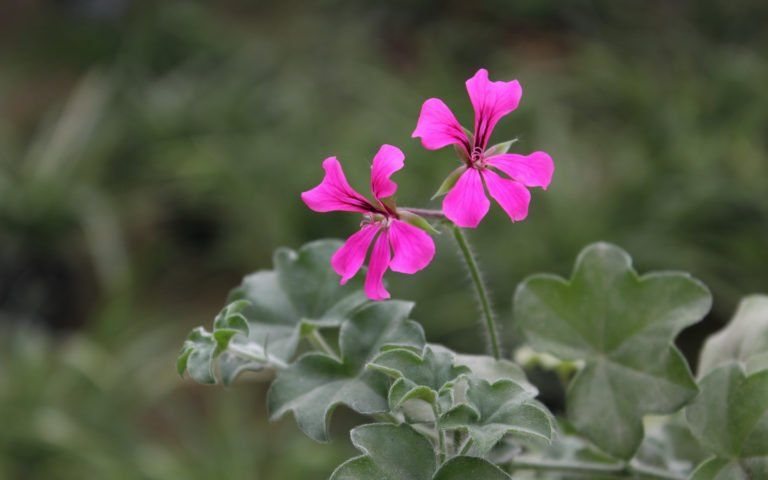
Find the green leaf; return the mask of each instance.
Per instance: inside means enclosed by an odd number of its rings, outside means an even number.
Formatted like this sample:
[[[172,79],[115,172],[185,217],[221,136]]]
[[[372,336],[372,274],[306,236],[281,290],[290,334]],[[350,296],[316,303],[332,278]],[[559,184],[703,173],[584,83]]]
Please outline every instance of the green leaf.
[[[700,447],[687,424],[683,414],[661,417],[646,417],[644,422],[645,428],[645,437],[634,459],[643,465],[683,475],[690,473],[694,467],[710,456],[707,452]]]
[[[457,456],[444,463],[434,475],[433,480],[468,480],[472,479],[483,480],[509,480],[512,478],[499,468],[486,460],[481,458],[464,456]]]
[[[486,158],[497,155],[508,153],[508,152],[512,145],[519,140],[516,138],[514,139],[496,144],[488,148],[484,154]]]
[[[246,300],[250,303],[239,312],[247,319],[249,327],[248,340],[268,349],[270,354],[286,362],[290,361],[294,354],[301,335],[302,325],[309,324],[316,327],[334,327],[339,325],[367,300],[360,288],[360,279],[353,279],[345,286],[339,285],[339,278],[330,265],[330,258],[342,244],[336,240],[322,240],[306,244],[297,251],[285,248],[278,249],[274,256],[274,270],[257,272],[247,276],[239,287],[233,290],[229,297],[229,301]]]
[[[379,371],[397,380],[392,386],[388,396],[391,410],[401,406],[406,400],[418,398],[432,404],[436,402],[439,393],[445,388],[449,388],[457,377],[462,374],[471,371],[466,367],[458,367],[454,365],[453,354],[444,351],[436,352],[426,345],[421,355],[406,349],[393,349],[385,351],[377,356],[368,364],[368,368]]]
[[[407,424],[397,425],[380,423],[360,426],[352,430],[350,435],[353,445],[365,454],[349,460],[338,467],[331,476],[331,480],[468,480],[472,479],[483,480],[508,480],[511,478],[497,467],[483,459],[463,456],[457,456],[446,462],[436,471],[437,466],[434,449],[430,441]]]
[[[444,180],[441,184],[438,189],[435,193],[431,198],[433,200],[439,196],[447,194],[455,185],[460,177],[466,170],[466,166],[462,165],[450,173]]]
[[[764,480],[768,479],[768,460],[764,458],[759,458],[747,459],[739,461],[730,460],[714,457],[702,463],[691,475],[690,480]]]
[[[532,347],[567,360],[585,360],[585,366],[573,379],[568,389],[566,402],[568,417],[577,429],[606,452],[623,459],[631,458],[643,439],[642,417],[646,415],[672,413],[688,402],[698,392],[688,364],[673,343],[675,336],[684,328],[701,320],[711,306],[711,295],[703,284],[685,273],[663,272],[640,276],[632,269],[630,256],[618,247],[601,243],[589,246],[580,254],[570,281],[551,275],[539,275],[528,278],[518,287],[515,297],[514,314]]]
[[[768,456],[768,369],[747,376],[743,365],[736,363],[730,363],[717,368],[702,379],[700,383],[701,392],[686,409],[686,417],[692,431],[702,446],[721,457],[728,458],[740,458]]]
[[[505,435],[512,434],[519,438],[542,440],[546,443],[550,442],[554,430],[552,416],[540,403],[533,400],[535,392],[509,379],[503,379],[491,384],[485,380],[471,376],[466,379],[468,386],[466,393],[466,403],[462,403],[454,407],[442,416],[441,425],[447,429],[466,431],[473,440],[471,453],[482,456],[489,452]]]
[[[360,426],[352,430],[350,434],[354,446],[365,454],[350,460],[338,467],[331,476],[331,480],[428,480],[432,478],[436,465],[435,455],[432,444],[422,435],[406,424],[398,425],[380,423]]]
[[[341,327],[339,339],[341,360],[319,353],[306,354],[288,368],[279,372],[269,391],[268,404],[272,419],[278,419],[289,411],[293,413],[300,429],[310,437],[318,441],[328,440],[327,427],[334,408],[341,403],[360,413],[367,414],[387,412],[387,379],[381,373],[364,368],[383,346],[391,345],[422,349],[424,343],[424,334],[419,324],[407,319],[413,305],[407,302],[389,301],[369,304],[357,310]]]
[[[201,327],[196,327],[189,335],[182,348],[177,361],[177,369],[180,375],[187,371],[192,379],[199,383],[206,384],[214,384],[216,380],[214,373],[213,359],[217,344],[212,334]]]
[[[717,333],[709,337],[703,348],[698,367],[699,377],[702,377],[718,366],[733,360],[747,364],[754,357],[768,352],[768,295],[753,295],[743,299],[729,324]]]

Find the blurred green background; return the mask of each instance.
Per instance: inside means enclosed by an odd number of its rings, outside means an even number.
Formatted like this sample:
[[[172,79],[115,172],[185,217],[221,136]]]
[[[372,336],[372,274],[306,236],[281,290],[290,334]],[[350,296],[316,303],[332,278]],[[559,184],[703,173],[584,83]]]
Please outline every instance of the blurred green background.
[[[322,179],[321,160],[331,154],[341,158],[351,183],[365,192],[369,162],[381,142],[397,144],[406,152],[406,170],[398,175],[400,205],[423,206],[453,165],[452,151],[428,152],[410,137],[423,99],[441,96],[468,126],[472,112],[462,83],[480,67],[488,67],[493,79],[519,79],[525,91],[521,107],[499,124],[494,139],[521,138],[514,151],[548,150],[557,166],[549,191],[535,191],[529,220],[511,226],[498,207],[472,236],[512,347],[515,333],[508,315],[513,287],[527,274],[544,271],[567,274],[578,251],[593,240],[613,241],[631,252],[640,271],[663,268],[688,270],[712,287],[716,307],[704,323],[684,333],[679,343],[693,361],[703,337],[726,321],[741,295],[768,289],[768,4],[764,0],[638,1],[593,0],[377,1],[372,0],[168,2],[117,0],[4,0],[0,8],[0,425],[0,479],[322,479],[351,451],[344,432],[356,419],[349,414],[335,423],[335,441],[317,448],[288,420],[274,425],[265,421],[264,386],[247,380],[230,389],[200,387],[175,376],[173,360],[189,327],[210,323],[229,290],[247,272],[270,266],[271,250],[321,237],[349,235],[359,220],[348,214],[315,215],[300,202],[299,194]],[[438,260],[419,276],[389,276],[392,295],[417,301],[416,318],[423,323],[431,340],[473,353],[483,350],[469,284],[450,238],[438,238]],[[556,393],[546,400],[557,408]]]

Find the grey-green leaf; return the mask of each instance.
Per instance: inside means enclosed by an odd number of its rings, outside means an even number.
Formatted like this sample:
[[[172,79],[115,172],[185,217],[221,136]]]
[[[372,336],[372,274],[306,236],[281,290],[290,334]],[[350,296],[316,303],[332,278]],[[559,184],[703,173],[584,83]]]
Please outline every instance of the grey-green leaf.
[[[350,435],[353,443],[364,455],[350,460],[341,465],[331,476],[331,480],[431,480],[436,467],[435,454],[431,443],[422,435],[406,424],[398,425],[380,423],[360,426],[352,430]]]
[[[510,379],[500,380],[492,384],[485,380],[471,376],[466,379],[468,386],[466,393],[467,402],[457,405],[442,416],[441,425],[447,429],[456,429],[468,432],[473,441],[471,453],[478,455],[486,455],[506,434],[512,434],[518,437],[537,440],[547,443],[551,440],[554,431],[553,418],[543,405],[533,400],[536,393]]]
[[[391,377],[399,380],[394,383],[389,395],[391,407],[397,408],[406,400],[416,398],[432,403],[436,401],[439,392],[445,387],[449,387],[458,376],[470,372],[469,368],[454,365],[453,355],[446,351],[435,352],[427,345],[421,355],[406,349],[393,349],[382,352],[368,364],[368,368],[379,371]]]
[[[365,369],[365,365],[377,354],[382,346],[389,345],[422,348],[424,344],[424,334],[419,324],[407,319],[412,303],[397,301],[371,303],[359,309],[341,327],[339,340],[341,356],[340,360],[321,353],[311,353],[303,356],[288,368],[279,372],[269,391],[268,404],[273,420],[293,411],[299,428],[316,441],[326,441],[328,437],[327,428],[332,412],[337,405],[343,404],[360,413],[367,414],[386,412],[389,408],[386,399],[388,381],[385,376],[373,370]]]
[[[463,456],[457,456],[444,463],[434,475],[433,480],[509,480],[512,478],[498,467],[484,459],[475,457]]]
[[[768,369],[747,376],[743,365],[733,362],[717,368],[702,379],[700,383],[701,392],[686,409],[686,417],[692,431],[702,446],[719,456],[725,458],[743,458],[768,456]]]
[[[270,354],[286,362],[294,355],[300,336],[302,324],[308,323],[324,327],[338,326],[367,300],[360,288],[360,279],[353,279],[345,285],[339,285],[339,278],[330,265],[330,258],[342,244],[336,240],[321,240],[306,244],[296,251],[285,248],[278,249],[273,257],[274,270],[257,272],[245,277],[241,285],[232,291],[228,301],[247,300],[249,304],[239,312],[248,320],[250,340],[268,348]]]
[[[707,340],[701,354],[698,367],[699,377],[702,377],[718,366],[733,360],[745,363],[749,363],[753,357],[765,354],[768,350],[768,295],[753,295],[742,299],[733,318],[727,326]]]
[[[616,246],[600,243],[587,247],[579,256],[570,281],[551,275],[539,275],[528,278],[518,287],[515,297],[514,314],[532,347],[567,360],[585,360],[585,366],[570,383],[566,398],[568,416],[575,427],[603,450],[619,458],[628,459],[635,453],[643,437],[642,419],[644,415],[672,413],[689,401],[698,391],[685,358],[673,344],[673,339],[684,328],[701,320],[711,307],[711,294],[703,284],[685,273],[663,272],[640,276],[632,269],[630,256]]]
[[[207,331],[202,327],[196,327],[189,335],[182,348],[177,361],[177,370],[181,376],[186,369],[192,379],[201,384],[214,384],[216,380],[214,373],[214,367],[213,360],[217,345],[216,341],[211,333]]]

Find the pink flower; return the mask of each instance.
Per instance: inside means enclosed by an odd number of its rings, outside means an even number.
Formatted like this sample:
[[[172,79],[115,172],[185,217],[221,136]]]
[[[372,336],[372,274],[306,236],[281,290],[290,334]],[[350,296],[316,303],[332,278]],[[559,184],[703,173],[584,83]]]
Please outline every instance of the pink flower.
[[[516,109],[522,96],[522,88],[517,80],[509,82],[489,81],[487,69],[480,69],[472,78],[466,81],[466,86],[475,114],[474,133],[470,136],[458,122],[455,116],[442,100],[433,97],[424,102],[413,137],[420,137],[424,147],[430,150],[436,150],[452,144],[458,148],[465,163],[460,169],[460,177],[443,200],[443,213],[459,227],[476,227],[489,210],[490,203],[486,195],[486,189],[513,221],[523,220],[527,216],[530,194],[526,187],[548,187],[553,174],[554,167],[551,157],[546,153],[538,151],[528,155],[498,153],[488,149],[488,142],[494,127],[500,119]],[[508,179],[498,174],[503,173]]]
[[[358,272],[364,263],[369,248],[373,243],[365,283],[365,293],[373,300],[388,299],[390,295],[383,285],[383,277],[387,269],[406,274],[412,274],[426,267],[434,257],[435,247],[433,240],[425,231],[401,220],[401,215],[390,198],[397,192],[397,185],[390,178],[393,173],[404,167],[404,155],[399,148],[383,144],[373,160],[371,175],[371,191],[375,200],[373,203],[349,186],[339,162],[334,156],[323,161],[325,177],[317,187],[302,193],[301,198],[309,208],[317,212],[342,211],[358,212],[364,215],[360,230],[348,238],[345,244],[332,256],[331,263],[334,269],[341,277],[340,283],[344,284]]]

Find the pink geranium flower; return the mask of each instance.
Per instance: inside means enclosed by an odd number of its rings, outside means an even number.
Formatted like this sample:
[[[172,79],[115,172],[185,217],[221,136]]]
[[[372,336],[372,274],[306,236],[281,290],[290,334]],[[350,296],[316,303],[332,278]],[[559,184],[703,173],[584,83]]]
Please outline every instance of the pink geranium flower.
[[[509,82],[489,81],[487,69],[480,69],[472,78],[466,81],[466,86],[475,114],[474,133],[469,135],[443,101],[436,98],[430,98],[424,102],[413,137],[420,137],[424,147],[433,151],[452,144],[458,148],[464,161],[459,178],[443,200],[443,213],[459,227],[476,227],[489,210],[490,202],[486,195],[486,189],[513,221],[523,220],[527,216],[530,197],[527,187],[548,187],[554,170],[552,159],[548,154],[538,151],[528,155],[500,153],[488,149],[488,143],[494,127],[500,119],[516,109],[522,96],[522,88],[517,80]],[[502,177],[499,173],[505,174],[508,178]]]
[[[388,299],[390,295],[383,285],[383,277],[387,269],[406,274],[412,274],[426,267],[434,257],[435,247],[433,240],[425,231],[401,220],[402,212],[398,212],[390,198],[396,193],[397,185],[389,177],[404,166],[404,155],[399,148],[384,144],[373,159],[371,175],[371,191],[374,198],[373,203],[356,191],[348,184],[339,161],[333,156],[323,161],[325,177],[317,187],[302,193],[301,198],[310,209],[318,212],[345,211],[362,213],[364,217],[360,230],[348,238],[345,244],[332,256],[331,263],[334,269],[341,277],[340,283],[344,284],[360,270],[373,243],[365,283],[365,291],[368,297],[374,300]]]

